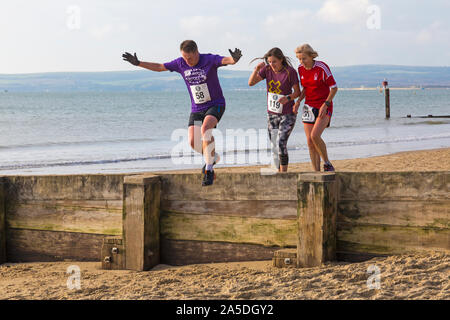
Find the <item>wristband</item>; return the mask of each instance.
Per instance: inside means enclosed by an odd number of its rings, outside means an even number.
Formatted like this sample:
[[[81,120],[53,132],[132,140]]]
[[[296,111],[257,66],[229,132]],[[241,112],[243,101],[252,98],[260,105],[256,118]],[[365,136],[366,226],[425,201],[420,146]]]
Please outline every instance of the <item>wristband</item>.
[[[290,95],[287,95],[287,100],[290,101],[291,99]]]
[[[325,101],[325,105],[326,103],[327,107],[330,107],[331,106],[331,102],[327,101]]]

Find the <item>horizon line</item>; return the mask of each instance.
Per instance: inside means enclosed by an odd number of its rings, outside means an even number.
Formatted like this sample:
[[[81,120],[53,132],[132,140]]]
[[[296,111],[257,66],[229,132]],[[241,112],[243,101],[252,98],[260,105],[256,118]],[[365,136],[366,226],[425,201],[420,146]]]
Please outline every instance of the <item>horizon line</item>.
[[[32,72],[10,73],[0,73],[0,76],[27,75],[40,74],[46,74],[69,73],[94,73],[125,72],[129,72],[148,71],[142,68],[135,70],[115,70],[93,71],[46,71]],[[385,64],[357,64],[353,65],[333,66],[330,68],[341,68],[352,67],[375,66],[379,66],[400,67],[405,67],[428,68],[450,68],[450,66],[436,66],[414,65],[407,65]],[[228,70],[226,71],[252,71],[252,68],[248,69]]]

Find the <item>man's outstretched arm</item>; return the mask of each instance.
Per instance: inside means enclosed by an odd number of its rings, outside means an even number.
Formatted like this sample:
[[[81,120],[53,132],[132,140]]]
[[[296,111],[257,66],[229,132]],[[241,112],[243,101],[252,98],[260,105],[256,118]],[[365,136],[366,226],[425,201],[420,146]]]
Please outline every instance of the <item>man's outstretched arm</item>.
[[[242,56],[241,52],[242,51],[238,49],[236,47],[234,52],[229,49],[229,51],[231,55],[230,57],[224,57],[222,60],[222,65],[233,65],[237,63]]]
[[[122,55],[123,59],[123,60],[127,61],[133,65],[148,69],[152,71],[160,72],[163,71],[168,71],[163,64],[157,63],[139,61],[139,60],[134,52],[134,55],[129,54],[131,53],[126,52],[126,53]]]

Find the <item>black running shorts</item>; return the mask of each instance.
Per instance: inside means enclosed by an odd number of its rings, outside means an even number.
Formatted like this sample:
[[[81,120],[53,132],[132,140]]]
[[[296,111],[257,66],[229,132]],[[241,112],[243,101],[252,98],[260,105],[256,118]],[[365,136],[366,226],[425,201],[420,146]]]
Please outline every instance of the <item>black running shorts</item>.
[[[225,111],[225,107],[223,106],[214,106],[204,111],[192,113],[190,115],[188,126],[193,126],[195,122],[199,122],[203,123],[203,121],[207,115],[211,115],[217,118],[218,122],[219,122]]]

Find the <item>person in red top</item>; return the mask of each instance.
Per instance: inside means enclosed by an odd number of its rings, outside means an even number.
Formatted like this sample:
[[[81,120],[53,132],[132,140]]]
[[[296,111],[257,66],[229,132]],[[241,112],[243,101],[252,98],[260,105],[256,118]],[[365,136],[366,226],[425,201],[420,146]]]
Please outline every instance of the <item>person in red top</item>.
[[[301,84],[303,89],[299,98],[294,105],[294,109],[298,110],[301,101],[305,98],[305,102],[302,113],[302,119],[306,136],[312,164],[315,171],[320,171],[320,162],[322,157],[324,164],[324,171],[334,171],[334,168],[328,158],[326,145],[321,136],[326,127],[329,127],[333,110],[333,99],[338,89],[335,81],[328,65],[324,62],[315,60],[318,56],[317,52],[308,44],[303,44],[296,49],[296,55],[300,63],[298,70]]]

